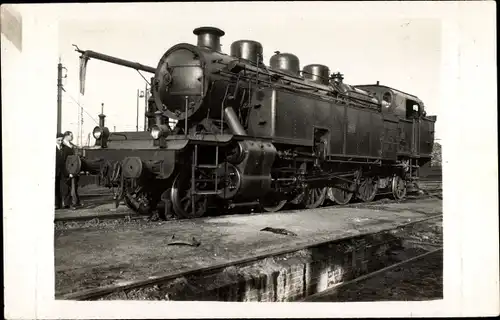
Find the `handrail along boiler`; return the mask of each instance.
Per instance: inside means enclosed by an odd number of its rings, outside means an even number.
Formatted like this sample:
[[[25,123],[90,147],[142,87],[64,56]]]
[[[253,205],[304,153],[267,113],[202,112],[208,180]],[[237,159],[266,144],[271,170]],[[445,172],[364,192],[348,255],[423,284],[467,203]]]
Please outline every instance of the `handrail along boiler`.
[[[176,215],[181,218],[199,217],[206,213],[209,207],[226,208],[257,205],[268,211],[279,211],[286,203],[315,209],[327,200],[344,205],[354,197],[364,201],[372,201],[376,194],[388,193],[401,200],[417,179],[419,166],[430,161],[434,140],[435,116],[427,116],[422,101],[415,96],[380,84],[352,86],[344,83],[342,74],[330,72],[327,66],[320,64],[306,65],[301,72],[299,58],[293,54],[276,52],[271,58],[269,67],[264,64],[262,45],[257,41],[241,40],[232,43],[229,55],[221,52],[220,39],[225,32],[212,26],[194,29],[198,44],[179,43],[168,49],[154,68],[90,51],[80,51],[83,71],[89,57],[152,73],[152,96],[147,113],[149,130],[142,132],[110,132],[105,126],[105,115],[100,115],[100,125],[94,129],[95,147],[86,151],[85,157],[74,156],[67,160],[67,169],[75,174],[85,170],[99,175],[101,184],[114,188],[116,201],[123,199],[134,210],[144,212],[154,210],[162,199],[170,198]],[[174,128],[168,125],[169,119],[178,120]]]

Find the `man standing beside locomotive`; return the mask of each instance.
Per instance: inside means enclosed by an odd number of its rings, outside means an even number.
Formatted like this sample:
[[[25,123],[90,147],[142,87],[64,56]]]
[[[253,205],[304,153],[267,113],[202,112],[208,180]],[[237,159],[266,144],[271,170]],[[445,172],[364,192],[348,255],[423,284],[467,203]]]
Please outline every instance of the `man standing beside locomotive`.
[[[56,160],[55,165],[56,163],[55,170],[55,209],[57,210],[62,207],[62,191],[61,189],[65,182],[64,177],[64,156],[62,148],[62,143],[64,135],[58,132],[56,139]]]
[[[79,177],[69,174],[66,178],[65,182],[66,184],[65,193],[63,194],[65,207],[67,208],[71,202],[70,199],[72,200],[72,205],[70,206],[74,209],[81,206],[80,200],[78,194],[78,189]],[[63,147],[64,163],[69,155],[74,155],[76,147],[72,142],[73,138],[73,133],[70,131],[66,131],[64,134],[62,149]]]

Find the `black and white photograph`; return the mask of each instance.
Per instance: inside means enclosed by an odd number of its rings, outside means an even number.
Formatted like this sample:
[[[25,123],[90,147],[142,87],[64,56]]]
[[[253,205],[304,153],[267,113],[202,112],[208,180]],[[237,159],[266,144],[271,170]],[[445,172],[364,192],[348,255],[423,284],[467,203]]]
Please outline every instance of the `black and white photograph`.
[[[5,256],[24,252],[34,272],[32,289],[9,278],[4,291],[35,290],[28,302],[36,305],[22,311],[18,299],[9,319],[34,318],[95,318],[104,310],[107,318],[204,317],[431,316],[498,315],[498,182],[496,132],[495,14],[488,14],[489,3],[458,3],[408,2],[277,2],[196,2],[2,5],[2,74],[3,154],[12,157],[16,150],[23,150],[22,160],[7,159],[3,177],[13,181],[4,197],[18,197],[4,205],[5,270],[13,275],[22,272],[20,256],[10,262]],[[182,302],[190,302],[169,315],[159,311]],[[25,250],[19,242],[27,232],[34,245]],[[212,302],[236,302],[226,307]],[[10,168],[30,167],[25,173]]]

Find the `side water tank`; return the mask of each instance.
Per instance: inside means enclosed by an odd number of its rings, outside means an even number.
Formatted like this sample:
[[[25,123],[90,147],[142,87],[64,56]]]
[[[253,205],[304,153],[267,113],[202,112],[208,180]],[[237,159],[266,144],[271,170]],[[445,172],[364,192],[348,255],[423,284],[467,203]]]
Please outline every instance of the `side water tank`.
[[[304,67],[302,72],[302,76],[306,79],[313,82],[325,85],[329,85],[329,69],[327,66],[319,64],[312,64]]]
[[[293,76],[300,77],[300,62],[298,57],[292,54],[288,53],[281,53],[277,50],[274,55],[270,58],[270,67],[276,71],[280,71]]]
[[[250,40],[239,40],[232,43],[230,49],[230,55],[234,57],[244,59],[250,61],[255,64],[259,64],[263,63],[263,49],[262,45],[258,42]]]

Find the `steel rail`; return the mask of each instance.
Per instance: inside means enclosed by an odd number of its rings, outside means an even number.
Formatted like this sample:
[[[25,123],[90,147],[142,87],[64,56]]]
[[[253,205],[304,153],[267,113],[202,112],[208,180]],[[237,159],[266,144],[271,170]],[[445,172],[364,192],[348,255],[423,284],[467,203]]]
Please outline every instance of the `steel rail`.
[[[142,218],[147,217],[147,215],[142,215],[135,213],[113,213],[109,214],[101,215],[83,216],[63,217],[56,217],[53,222],[89,222],[95,220],[98,222],[104,221],[115,220],[122,218],[124,219],[128,217],[132,220],[136,220]]]
[[[417,195],[400,201],[392,200],[388,203],[378,203],[379,200],[366,203],[349,203],[344,205],[334,204],[310,210],[325,210],[335,208],[350,208],[354,207],[369,208],[372,206],[383,205],[395,203],[403,203],[410,201],[418,200],[436,197],[436,194],[430,192],[442,192],[442,188],[432,189],[426,190],[423,195]],[[54,222],[89,221],[95,219],[106,220],[110,220],[118,218],[124,218],[128,216],[134,219],[136,219],[148,217],[148,215],[142,215],[131,212],[120,212],[122,213],[106,214],[99,214],[87,216],[65,217],[54,217]],[[291,209],[287,210],[279,211],[279,213],[288,213],[298,211],[302,211],[305,209]],[[260,212],[258,213],[253,213],[254,216],[272,214],[277,212]],[[189,219],[189,221],[206,219],[210,219],[210,216],[202,216],[204,217]],[[217,216],[218,218],[232,215],[231,214],[223,215]],[[377,195],[387,195],[385,193],[381,193]],[[174,220],[179,222],[179,219]],[[246,214],[250,215],[251,213]],[[386,193],[390,194],[390,192]]]
[[[54,222],[90,221],[94,219],[105,220],[110,220],[118,218],[124,218],[128,216],[134,219],[138,219],[148,217],[148,215],[143,215],[131,212],[122,212],[120,213],[100,215],[99,214],[87,216],[65,217],[55,217]],[[366,203],[350,203],[343,205],[335,204],[319,207],[315,209],[305,209],[306,210],[323,210],[335,208],[350,208],[355,207],[368,208],[371,206],[391,204],[397,202],[395,199],[388,203],[379,203],[378,200]],[[406,201],[410,201],[436,197],[436,195],[429,192],[438,192],[443,190],[440,188],[427,190],[423,195],[413,198],[408,198],[398,202],[399,203],[405,203]],[[274,214],[278,212],[258,212],[251,215],[257,216],[260,215]],[[292,209],[290,210],[283,210],[278,213],[288,213],[298,211],[298,210],[303,211],[304,209]],[[212,218],[208,216],[204,216],[199,218],[187,219],[190,221],[206,219]],[[383,195],[392,194],[390,192],[377,194],[378,195]],[[218,218],[232,215],[231,214],[223,215],[217,216]],[[174,220],[179,222],[179,219]]]
[[[113,293],[145,287],[182,277],[203,273],[207,273],[233,266],[246,264],[267,258],[291,253],[321,245],[326,243],[350,240],[367,235],[388,232],[391,230],[404,228],[415,224],[424,222],[433,219],[442,218],[442,214],[420,219],[374,232],[364,232],[337,239],[315,241],[314,243],[304,244],[287,249],[281,249],[233,261],[221,263],[210,266],[199,268],[193,268],[183,271],[170,273],[150,279],[142,280],[137,280],[131,281],[125,284],[121,284],[84,290],[77,292],[62,295],[60,299],[67,300],[93,300]]]

